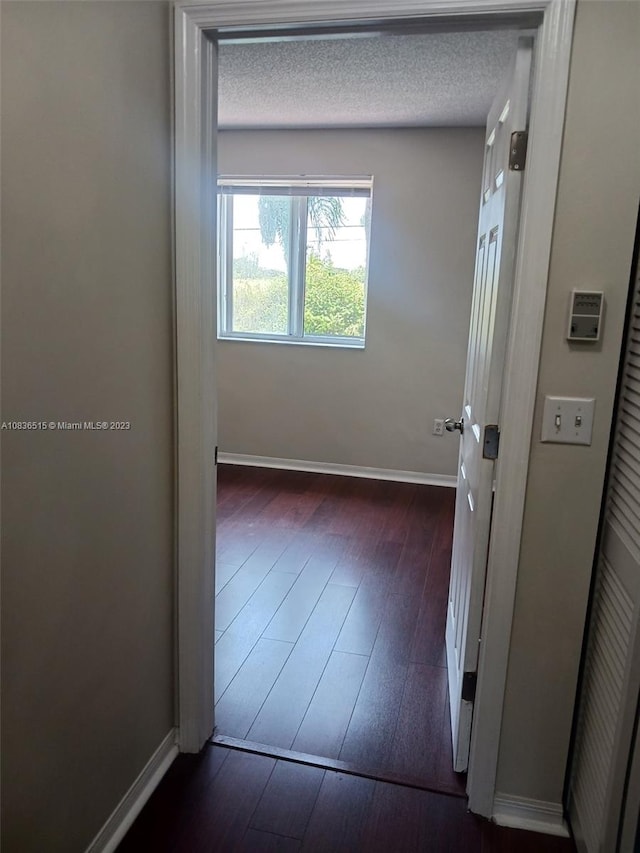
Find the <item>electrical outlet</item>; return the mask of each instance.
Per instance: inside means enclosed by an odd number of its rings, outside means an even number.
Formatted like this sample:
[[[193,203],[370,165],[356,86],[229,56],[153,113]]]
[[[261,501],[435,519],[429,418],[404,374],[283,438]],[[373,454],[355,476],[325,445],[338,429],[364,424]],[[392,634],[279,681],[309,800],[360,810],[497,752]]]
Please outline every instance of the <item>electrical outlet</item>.
[[[433,435],[440,436],[444,435],[444,419],[437,419],[439,418],[433,420],[433,429],[432,431]]]

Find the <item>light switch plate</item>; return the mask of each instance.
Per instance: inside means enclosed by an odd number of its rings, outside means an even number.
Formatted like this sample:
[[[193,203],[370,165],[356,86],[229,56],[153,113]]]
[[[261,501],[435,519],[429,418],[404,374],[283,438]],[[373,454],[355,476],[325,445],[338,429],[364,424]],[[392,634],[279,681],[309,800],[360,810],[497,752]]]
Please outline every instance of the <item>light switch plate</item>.
[[[541,441],[545,442],[590,445],[592,438],[592,431],[595,403],[595,398],[581,398],[550,396],[546,396],[544,406]]]

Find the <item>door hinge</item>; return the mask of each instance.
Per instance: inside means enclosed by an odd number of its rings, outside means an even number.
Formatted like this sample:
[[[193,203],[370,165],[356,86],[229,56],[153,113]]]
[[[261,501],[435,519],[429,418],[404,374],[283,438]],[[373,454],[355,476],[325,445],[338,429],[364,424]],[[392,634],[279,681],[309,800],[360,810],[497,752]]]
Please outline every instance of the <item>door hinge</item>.
[[[509,157],[509,169],[515,171],[521,171],[525,169],[528,135],[528,131],[517,131],[512,133],[510,142]]]
[[[214,454],[214,465],[217,465],[218,463],[218,447],[216,444]]]
[[[475,698],[477,682],[477,672],[463,672],[462,691],[461,699],[465,701],[473,702]]]
[[[483,451],[483,458],[491,460],[498,459],[500,433],[498,425],[491,424],[485,426],[484,430]]]

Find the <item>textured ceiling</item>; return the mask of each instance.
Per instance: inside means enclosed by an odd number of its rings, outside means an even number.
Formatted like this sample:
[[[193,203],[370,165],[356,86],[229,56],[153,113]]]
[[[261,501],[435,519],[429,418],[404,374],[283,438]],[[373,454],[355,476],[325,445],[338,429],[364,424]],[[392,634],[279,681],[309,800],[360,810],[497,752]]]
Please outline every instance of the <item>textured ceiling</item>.
[[[517,35],[515,31],[471,32],[421,34],[274,42],[221,43],[220,50],[219,120],[221,128],[243,127],[450,126],[484,125],[490,103],[515,48]]]

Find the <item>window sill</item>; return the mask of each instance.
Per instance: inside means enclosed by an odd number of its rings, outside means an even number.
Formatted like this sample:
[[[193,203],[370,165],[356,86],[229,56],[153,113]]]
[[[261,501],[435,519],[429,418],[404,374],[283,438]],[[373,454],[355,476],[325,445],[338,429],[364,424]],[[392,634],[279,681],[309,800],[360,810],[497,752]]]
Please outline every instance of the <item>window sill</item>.
[[[329,339],[325,340],[317,339],[280,338],[254,337],[250,335],[236,335],[218,334],[218,341],[232,342],[271,344],[292,346],[314,347],[365,350],[365,340],[355,338],[352,342],[339,339]]]

